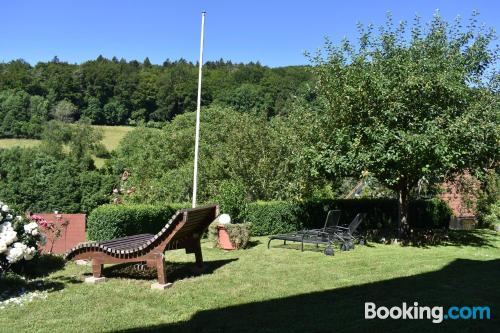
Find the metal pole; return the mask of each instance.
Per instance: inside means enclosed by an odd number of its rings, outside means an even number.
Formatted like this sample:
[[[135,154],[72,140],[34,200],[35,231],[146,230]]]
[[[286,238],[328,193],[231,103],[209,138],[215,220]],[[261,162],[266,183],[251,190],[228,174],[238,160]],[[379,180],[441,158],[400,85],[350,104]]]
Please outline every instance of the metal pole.
[[[205,16],[206,12],[202,11],[201,33],[200,48],[198,82],[197,109],[196,114],[195,146],[194,167],[193,184],[192,207],[195,208],[197,199],[197,188],[198,166],[199,143],[200,123],[201,95],[202,74],[203,56],[204,32],[204,26]]]

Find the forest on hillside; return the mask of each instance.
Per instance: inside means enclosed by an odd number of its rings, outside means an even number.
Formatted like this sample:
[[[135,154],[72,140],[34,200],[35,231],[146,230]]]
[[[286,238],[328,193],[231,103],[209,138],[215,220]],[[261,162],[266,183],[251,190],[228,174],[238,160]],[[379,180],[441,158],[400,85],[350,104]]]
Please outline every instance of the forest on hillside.
[[[194,111],[196,107],[198,65],[182,59],[174,61],[167,60],[161,65],[153,65],[147,57],[143,62],[115,58],[109,59],[100,56],[96,59],[79,64],[72,64],[61,61],[56,57],[50,62],[40,62],[33,66],[21,59],[0,64],[0,137],[29,138],[40,138],[44,123],[53,119],[71,123],[81,120],[98,125],[145,125],[151,127],[162,127],[164,123],[187,111]],[[202,101],[203,106],[214,104],[231,107],[238,111],[262,115],[268,118],[285,113],[292,97],[303,92],[312,75],[306,66],[296,66],[277,68],[269,68],[257,62],[245,64],[222,60],[206,62],[204,66]]]

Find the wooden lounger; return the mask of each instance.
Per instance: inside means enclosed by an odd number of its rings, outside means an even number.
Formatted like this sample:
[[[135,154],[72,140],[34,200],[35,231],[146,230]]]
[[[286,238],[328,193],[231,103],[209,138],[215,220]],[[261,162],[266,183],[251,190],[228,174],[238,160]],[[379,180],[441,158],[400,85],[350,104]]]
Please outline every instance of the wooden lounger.
[[[168,250],[185,249],[187,253],[194,253],[197,267],[201,268],[203,263],[200,239],[210,224],[219,214],[218,205],[212,205],[177,211],[162,229],[156,235],[148,234],[135,235],[101,242],[92,242],[79,245],[69,251],[66,255],[67,260],[92,260],[92,271],[94,280],[102,279],[102,270],[103,264],[113,263],[144,262],[150,267],[157,267],[158,277],[158,286],[168,286],[165,273],[164,252]]]

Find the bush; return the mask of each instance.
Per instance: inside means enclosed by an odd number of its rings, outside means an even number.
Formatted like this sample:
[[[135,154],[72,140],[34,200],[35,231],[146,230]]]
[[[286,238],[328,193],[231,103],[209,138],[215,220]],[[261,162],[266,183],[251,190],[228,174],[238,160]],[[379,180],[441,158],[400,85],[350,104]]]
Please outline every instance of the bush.
[[[500,175],[494,171],[490,171],[487,175],[482,184],[478,199],[476,208],[476,212],[478,219],[480,227],[487,227],[491,226],[491,222],[492,210],[496,204],[497,206],[500,199]]]
[[[340,209],[342,213],[339,224],[349,224],[357,213],[368,213],[360,227],[361,230],[384,229],[397,229],[398,218],[397,201],[393,199],[342,199],[338,200],[319,200],[299,202],[258,202],[249,204],[245,218],[246,222],[250,222],[252,235],[258,236],[283,233],[304,229],[322,228],[328,211],[334,209]],[[452,211],[444,201],[437,199],[419,200],[410,202],[409,213],[409,223],[411,228],[444,228],[448,226]]]
[[[248,203],[248,200],[246,196],[246,189],[244,185],[241,181],[231,181],[225,180],[220,184],[218,194],[214,197],[214,201],[219,203],[221,213],[229,214],[232,220],[236,223],[242,222],[245,216]]]
[[[102,143],[98,144],[94,147],[94,155],[99,158],[110,158],[111,156],[111,154],[107,149]]]
[[[187,207],[187,204],[152,205],[119,205],[107,204],[94,209],[89,216],[87,222],[87,229],[89,239],[97,241],[144,233],[150,233],[155,234],[164,226],[176,211]]]
[[[43,277],[49,275],[49,274],[64,268],[66,261],[62,256],[58,256],[50,254],[41,254],[40,256],[36,256],[33,260],[25,262],[19,262],[12,265],[12,271],[17,274],[31,279],[36,278]]]
[[[279,201],[273,201],[271,202],[256,202],[248,205],[246,214],[245,221],[250,223],[252,236],[253,235],[259,236],[272,234],[285,233],[301,229],[302,227],[300,216],[301,214],[301,208],[295,203]]]
[[[452,212],[452,211],[448,204],[442,200],[434,198],[436,199],[424,200],[418,200],[410,202],[408,221],[411,228],[429,228],[433,229],[442,228],[448,228]]]
[[[229,236],[231,243],[238,249],[246,247],[250,239],[250,225],[247,223],[242,223],[238,224],[225,224],[225,228]]]
[[[500,224],[500,201],[496,202],[490,206],[489,211],[490,212],[488,215],[484,216],[484,224],[489,227],[492,227]]]
[[[44,241],[40,233],[38,224],[34,221],[28,221],[20,215],[16,216],[14,212],[6,205],[0,202],[0,277],[9,272],[14,264],[23,265],[28,261],[32,260],[38,253],[37,248],[37,243]]]
[[[236,249],[240,249],[245,248],[250,240],[251,232],[250,230],[251,228],[249,223],[241,223],[237,224],[224,224],[224,228],[225,228],[229,236],[230,241]],[[209,231],[208,236],[210,241],[212,241],[214,246],[218,248],[218,231],[217,227],[219,223],[216,221],[209,226]]]

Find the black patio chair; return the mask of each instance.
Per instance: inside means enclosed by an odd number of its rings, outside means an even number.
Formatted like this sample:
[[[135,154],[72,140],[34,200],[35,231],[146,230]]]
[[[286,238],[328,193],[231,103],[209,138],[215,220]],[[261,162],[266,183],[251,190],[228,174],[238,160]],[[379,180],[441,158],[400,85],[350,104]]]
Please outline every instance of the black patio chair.
[[[349,250],[354,249],[354,243],[357,239],[357,230],[360,225],[367,214],[365,213],[358,213],[354,218],[351,223],[347,226],[339,226],[335,227],[334,233],[336,238],[342,243],[341,249],[345,251]],[[365,242],[364,239],[360,239],[359,242],[363,246]]]
[[[304,249],[304,243],[316,244],[318,246],[321,244],[326,245],[325,254],[329,255],[333,255],[333,250],[332,246],[334,241],[340,238],[336,236],[336,229],[340,219],[341,211],[337,210],[332,210],[328,212],[323,228],[317,229],[303,230],[286,234],[282,234],[270,236],[268,243],[268,248],[270,248],[270,244],[272,240],[283,240],[285,246],[287,241],[300,242],[302,252]]]
[[[317,229],[302,230],[298,232],[301,233],[306,233],[310,235],[315,233],[316,232],[322,233],[323,232],[329,233],[333,233],[335,232],[339,222],[341,215],[341,211],[339,210],[330,210],[327,214],[323,228]]]

